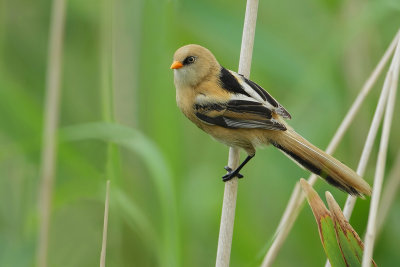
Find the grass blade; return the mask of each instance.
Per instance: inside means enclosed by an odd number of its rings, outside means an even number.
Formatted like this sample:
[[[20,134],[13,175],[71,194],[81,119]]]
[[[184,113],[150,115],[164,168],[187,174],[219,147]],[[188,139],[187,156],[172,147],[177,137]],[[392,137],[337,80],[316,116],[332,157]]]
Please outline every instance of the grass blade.
[[[339,243],[346,261],[349,266],[361,266],[361,262],[363,254],[364,246],[359,236],[349,223],[342,212],[339,206],[330,193],[326,191],[326,197],[330,211],[334,220],[337,237]],[[372,259],[372,265],[376,266],[375,262]]]
[[[331,213],[325,206],[323,202],[317,193],[305,179],[301,179],[300,183],[306,195],[309,204],[312,210],[317,223],[322,244],[326,254],[332,266],[336,267],[343,266],[347,266],[345,261],[343,258],[341,249],[337,241],[336,237],[336,233],[334,225],[334,221],[332,217]]]

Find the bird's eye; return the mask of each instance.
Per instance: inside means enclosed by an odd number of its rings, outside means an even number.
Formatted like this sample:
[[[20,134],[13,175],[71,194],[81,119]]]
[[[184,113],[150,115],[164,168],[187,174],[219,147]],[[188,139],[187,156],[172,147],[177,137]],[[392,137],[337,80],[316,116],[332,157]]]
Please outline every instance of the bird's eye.
[[[194,63],[196,59],[196,57],[192,56],[190,56],[186,58],[183,63],[185,65]]]

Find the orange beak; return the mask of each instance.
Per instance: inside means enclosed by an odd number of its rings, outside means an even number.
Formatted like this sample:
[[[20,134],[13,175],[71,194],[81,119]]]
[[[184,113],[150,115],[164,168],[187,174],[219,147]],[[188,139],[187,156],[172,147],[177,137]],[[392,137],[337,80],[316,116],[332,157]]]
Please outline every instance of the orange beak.
[[[184,66],[183,65],[180,61],[174,61],[171,66],[170,68],[173,69],[178,69]]]

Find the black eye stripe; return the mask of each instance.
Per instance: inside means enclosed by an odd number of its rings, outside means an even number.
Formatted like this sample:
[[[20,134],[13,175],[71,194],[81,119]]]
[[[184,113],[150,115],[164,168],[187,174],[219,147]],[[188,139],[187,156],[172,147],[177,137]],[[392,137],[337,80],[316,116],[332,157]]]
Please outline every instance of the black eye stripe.
[[[188,58],[187,56],[183,62],[183,65],[186,65],[191,64],[195,62],[196,58],[195,56],[188,56]]]

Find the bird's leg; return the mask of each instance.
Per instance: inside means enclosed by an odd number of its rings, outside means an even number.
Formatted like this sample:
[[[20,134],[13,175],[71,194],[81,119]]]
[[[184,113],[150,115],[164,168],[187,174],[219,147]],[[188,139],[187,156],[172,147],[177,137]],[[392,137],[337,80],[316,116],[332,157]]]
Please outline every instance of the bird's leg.
[[[246,159],[233,171],[232,170],[229,166],[226,166],[225,169],[229,172],[221,178],[225,182],[232,179],[234,177],[243,178],[243,174],[242,176],[239,172],[254,156],[255,155],[248,155]]]

